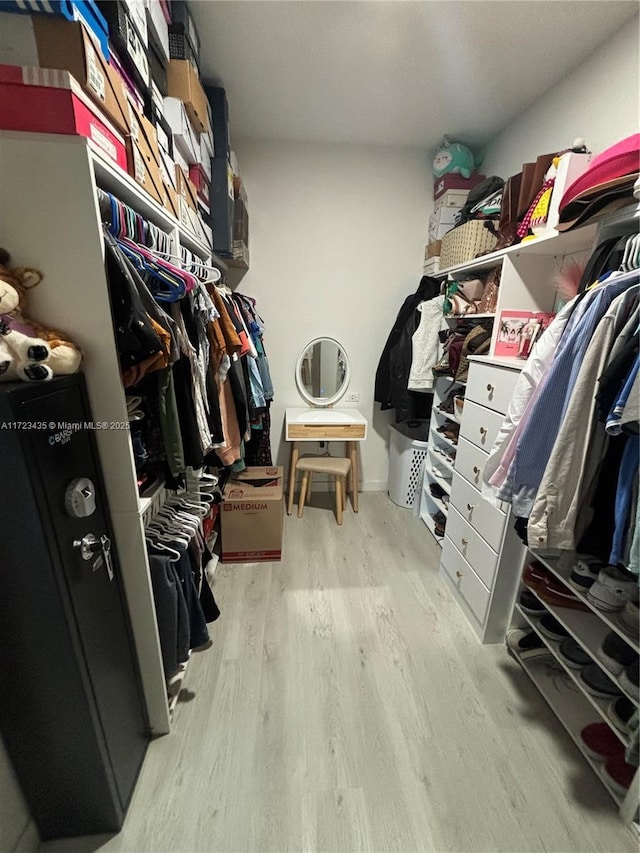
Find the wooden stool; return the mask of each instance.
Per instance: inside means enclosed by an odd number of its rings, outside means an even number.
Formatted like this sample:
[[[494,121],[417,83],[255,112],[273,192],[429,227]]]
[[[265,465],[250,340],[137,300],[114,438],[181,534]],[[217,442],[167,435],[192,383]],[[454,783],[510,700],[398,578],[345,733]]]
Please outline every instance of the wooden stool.
[[[313,473],[325,473],[335,476],[336,508],[336,518],[338,525],[342,525],[342,518],[343,510],[346,506],[346,479],[351,469],[351,459],[342,457],[320,456],[303,456],[296,461],[295,471],[303,471],[298,507],[298,518],[302,517],[309,484]]]

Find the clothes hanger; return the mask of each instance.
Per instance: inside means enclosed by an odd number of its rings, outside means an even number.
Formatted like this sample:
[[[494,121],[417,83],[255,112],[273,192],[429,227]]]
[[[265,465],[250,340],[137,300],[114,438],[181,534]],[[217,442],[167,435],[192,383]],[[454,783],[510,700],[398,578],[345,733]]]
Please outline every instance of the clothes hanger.
[[[172,544],[183,549],[188,547],[192,534],[179,531],[169,531],[168,528],[157,523],[150,522],[147,529],[152,532],[158,540],[166,544]]]
[[[168,546],[149,537],[145,537],[146,541],[154,550],[168,555],[171,562],[178,562],[181,558],[181,554],[176,550]]]

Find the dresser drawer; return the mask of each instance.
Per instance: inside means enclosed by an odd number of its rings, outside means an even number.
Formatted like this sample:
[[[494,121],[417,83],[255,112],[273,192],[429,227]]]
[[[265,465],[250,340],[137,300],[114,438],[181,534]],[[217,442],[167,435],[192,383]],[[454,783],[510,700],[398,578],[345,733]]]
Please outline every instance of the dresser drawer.
[[[460,435],[488,453],[491,449],[504,420],[504,416],[500,413],[496,412],[472,402],[465,401],[464,410]]]
[[[458,472],[473,485],[480,489],[481,486],[483,469],[489,454],[462,438],[460,438],[457,451],[455,469]]]
[[[469,373],[469,380],[467,384],[465,399],[465,415],[466,413],[466,401],[476,402],[502,414],[506,413],[514,388],[520,375],[519,371],[492,365],[471,362]]]
[[[481,493],[468,483],[463,477],[456,473],[453,478],[450,502],[455,509],[482,537],[496,553],[500,550],[506,519],[506,514],[483,499]]]
[[[453,585],[456,592],[464,601],[480,624],[484,624],[489,605],[490,593],[468,563],[460,554],[446,535],[442,551],[441,566]]]
[[[465,558],[488,589],[492,588],[498,560],[498,555],[487,543],[474,528],[469,525],[455,509],[450,506],[446,526],[446,534],[461,554]]]

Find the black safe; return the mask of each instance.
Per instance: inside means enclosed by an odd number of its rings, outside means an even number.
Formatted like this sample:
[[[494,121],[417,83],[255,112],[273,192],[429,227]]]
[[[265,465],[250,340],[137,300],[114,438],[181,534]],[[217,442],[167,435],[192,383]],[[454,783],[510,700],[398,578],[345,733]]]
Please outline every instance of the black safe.
[[[93,430],[84,428],[92,421],[82,374],[40,383],[0,383],[0,586],[0,731],[32,815],[43,839],[120,830],[150,737],[125,598]]]

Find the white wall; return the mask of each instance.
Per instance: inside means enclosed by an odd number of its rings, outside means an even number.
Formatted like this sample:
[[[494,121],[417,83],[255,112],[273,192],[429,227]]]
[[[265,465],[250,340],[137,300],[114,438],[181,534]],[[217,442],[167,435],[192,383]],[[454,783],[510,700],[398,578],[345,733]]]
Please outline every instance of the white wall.
[[[320,334],[335,337],[345,346],[353,363],[350,390],[360,392],[360,402],[354,405],[370,420],[369,438],[361,449],[361,478],[364,489],[385,489],[388,475],[388,437],[390,416],[373,403],[374,373],[388,333],[404,298],[416,289],[421,277],[432,191],[429,162],[425,152],[402,149],[319,144],[245,142],[234,145],[247,188],[250,220],[251,270],[237,289],[255,297],[267,326],[265,340],[277,396],[272,409],[272,448],[279,465],[288,463],[288,451],[283,441],[284,408],[304,405],[295,388],[294,369],[298,353],[307,342]],[[333,454],[342,453],[342,444],[331,445]]]
[[[638,20],[637,16],[615,36],[593,53],[591,57],[541,98],[495,138],[486,150],[482,171],[487,175],[497,174],[505,178],[520,171],[523,162],[533,159],[540,154],[569,147],[578,135],[584,138],[590,150],[596,154],[622,139],[639,131],[639,104],[638,95],[639,75]]]

